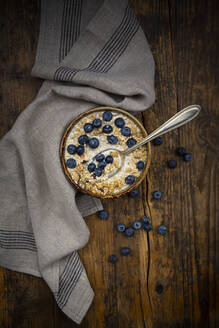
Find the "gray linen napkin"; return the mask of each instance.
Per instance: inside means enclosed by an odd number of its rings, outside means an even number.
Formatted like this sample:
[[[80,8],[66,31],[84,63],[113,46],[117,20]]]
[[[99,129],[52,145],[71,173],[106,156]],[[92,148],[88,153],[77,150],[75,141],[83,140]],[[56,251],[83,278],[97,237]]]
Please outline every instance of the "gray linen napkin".
[[[89,231],[83,217],[102,209],[101,201],[85,195],[78,195],[65,178],[59,161],[59,147],[61,138],[65,129],[72,119],[82,112],[99,105],[119,107],[131,111],[143,111],[154,102],[154,62],[145,37],[130,6],[126,0],[85,1],[79,0],[42,0],[40,33],[35,64],[32,71],[32,75],[46,79],[35,99],[20,115],[12,128],[0,142],[0,266],[42,277],[50,287],[60,308],[75,322],[80,323],[85,315],[93,299],[94,294],[87,278],[85,269],[76,251],[85,245],[89,238]]]

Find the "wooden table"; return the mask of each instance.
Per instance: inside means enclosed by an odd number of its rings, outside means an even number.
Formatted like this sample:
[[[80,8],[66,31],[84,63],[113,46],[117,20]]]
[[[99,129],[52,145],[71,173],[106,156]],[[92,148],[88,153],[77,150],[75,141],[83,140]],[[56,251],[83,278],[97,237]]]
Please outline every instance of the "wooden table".
[[[185,106],[195,103],[202,105],[202,111],[199,117],[187,125],[164,136],[163,146],[152,147],[152,163],[148,176],[139,189],[140,193],[136,200],[128,197],[103,202],[110,215],[109,221],[102,221],[95,215],[85,218],[91,232],[90,241],[80,253],[92,286],[95,292],[95,299],[80,327],[87,328],[111,327],[116,328],[148,328],[215,327],[219,321],[216,311],[216,271],[218,267],[216,247],[216,233],[219,226],[216,222],[217,194],[217,177],[218,133],[217,115],[219,90],[216,81],[219,75],[218,66],[218,15],[217,0],[213,1],[133,0],[132,4],[150,44],[156,63],[156,101],[153,107],[138,116],[149,132]],[[9,0],[1,3],[0,34],[0,111],[0,135],[3,136],[12,126],[18,115],[34,98],[43,80],[30,77],[30,70],[34,63],[39,27],[40,6],[39,1],[28,0],[20,1]],[[59,328],[78,327],[59,310],[47,285],[41,279],[0,268],[0,328]],[[149,233],[140,230],[133,239],[116,232],[116,223],[124,223],[128,225],[143,215],[150,215],[154,230]],[[120,257],[117,264],[113,265],[108,262],[108,256],[113,253],[118,254],[121,246],[130,246],[132,253],[129,257]],[[173,153],[178,146],[184,146],[193,156],[192,162],[185,163]],[[152,200],[152,192],[158,189],[164,194],[162,200],[156,201]],[[167,169],[166,161],[177,157],[177,169]],[[157,227],[164,223],[168,228],[168,233],[164,236],[157,234]]]

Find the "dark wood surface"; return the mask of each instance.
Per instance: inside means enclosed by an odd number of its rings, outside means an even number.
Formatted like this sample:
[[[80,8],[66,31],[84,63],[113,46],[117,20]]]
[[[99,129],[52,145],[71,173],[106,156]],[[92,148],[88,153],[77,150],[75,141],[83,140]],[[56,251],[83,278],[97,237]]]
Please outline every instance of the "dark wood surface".
[[[219,74],[218,65],[218,45],[219,33],[217,0],[212,1],[132,0],[133,5],[151,47],[156,63],[156,103],[143,114],[138,115],[149,132],[185,106],[195,103],[202,105],[202,111],[199,117],[187,125],[164,136],[164,145],[152,148],[152,163],[147,178],[139,188],[140,194],[136,199],[124,198],[112,200],[104,200],[104,207],[110,211],[109,221],[100,221],[95,214],[86,218],[91,234],[89,243],[79,252],[95,294],[94,301],[81,325],[84,328],[135,328],[181,328],[218,327],[219,323],[217,303],[217,275],[218,271],[217,242],[218,222],[216,221],[218,196],[218,179],[217,175],[218,151],[218,118],[219,90],[217,82]],[[42,82],[29,76],[34,61],[39,29],[40,1],[27,0],[21,1],[10,1],[0,3],[0,136],[4,135],[12,126],[19,113],[33,100]],[[0,328],[61,328],[78,327],[59,310],[48,287],[41,279],[0,268]],[[145,214],[151,217],[153,229],[148,235],[144,230],[136,233],[135,237],[129,239],[115,231],[116,223],[130,224]],[[188,164],[177,158],[178,167],[172,171],[166,167],[166,160],[176,157],[173,150],[180,145],[185,146],[193,155],[193,161]],[[119,257],[118,263],[114,265],[108,263],[108,256],[113,253],[118,254],[121,246],[130,246],[132,253],[129,257]],[[157,227],[163,223],[169,228],[166,236],[162,236],[157,233]],[[152,192],[158,189],[163,192],[162,200],[152,201]]]

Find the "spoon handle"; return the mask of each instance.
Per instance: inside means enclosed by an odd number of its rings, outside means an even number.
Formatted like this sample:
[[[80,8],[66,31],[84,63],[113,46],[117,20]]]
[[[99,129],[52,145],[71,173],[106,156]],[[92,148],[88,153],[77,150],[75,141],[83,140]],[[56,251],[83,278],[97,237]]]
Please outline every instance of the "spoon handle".
[[[150,141],[151,141],[157,137],[162,135],[185,124],[187,123],[196,117],[199,113],[201,109],[202,108],[198,105],[192,105],[187,107],[180,111],[163,124],[158,128],[151,133],[145,138],[130,148],[128,148],[124,150],[124,154],[126,155],[143,145]]]

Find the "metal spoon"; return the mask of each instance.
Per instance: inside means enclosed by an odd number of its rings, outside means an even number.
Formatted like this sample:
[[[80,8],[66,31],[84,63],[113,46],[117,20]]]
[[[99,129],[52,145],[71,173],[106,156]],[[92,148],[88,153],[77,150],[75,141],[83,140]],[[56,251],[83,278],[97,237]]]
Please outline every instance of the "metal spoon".
[[[120,163],[119,167],[108,173],[109,178],[113,176],[118,173],[118,172],[122,167],[124,163],[126,155],[127,155],[138,148],[150,141],[151,141],[157,137],[162,135],[187,123],[196,117],[199,113],[201,109],[202,108],[198,105],[192,105],[185,108],[176,114],[158,128],[151,133],[133,146],[122,151],[115,148],[108,148],[100,152],[99,154],[104,154],[109,153],[112,151],[119,153]],[[95,160],[96,154],[95,157],[90,161]]]

